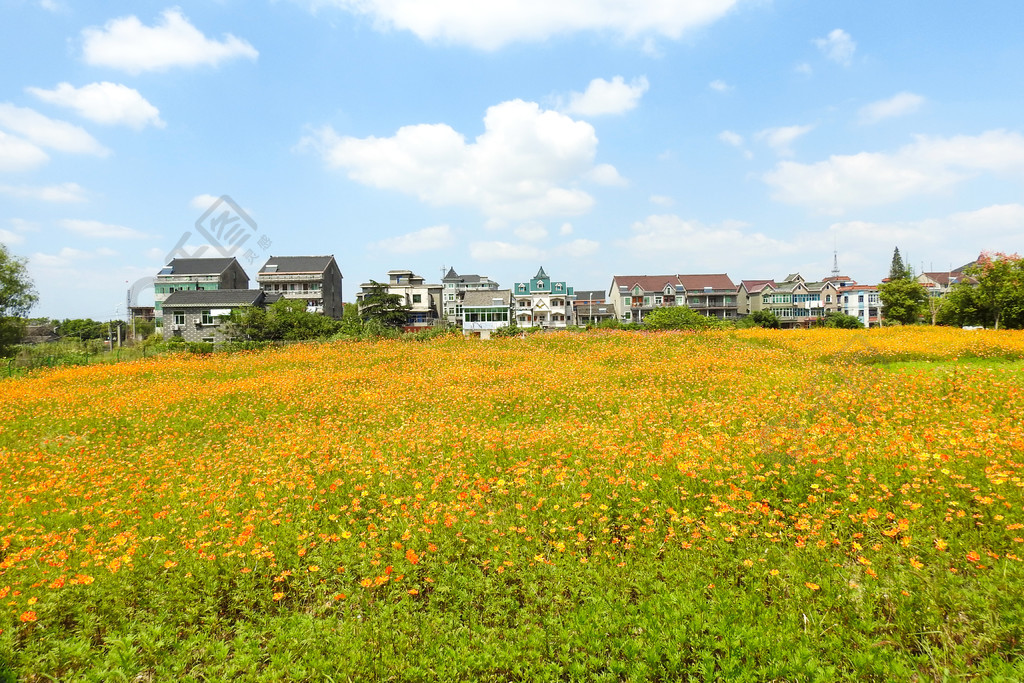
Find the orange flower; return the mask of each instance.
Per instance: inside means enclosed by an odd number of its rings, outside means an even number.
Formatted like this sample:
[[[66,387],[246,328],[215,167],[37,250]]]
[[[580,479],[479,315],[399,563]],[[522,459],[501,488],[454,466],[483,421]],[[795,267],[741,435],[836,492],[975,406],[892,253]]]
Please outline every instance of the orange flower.
[[[274,601],[279,601],[283,598],[285,594],[282,592],[275,592],[272,597]]]
[[[414,565],[418,564],[419,558],[415,552],[411,549],[407,549],[405,554],[406,560],[410,563]]]
[[[966,554],[966,559],[971,562],[974,563],[978,562],[981,559],[979,554],[975,551],[971,551]]]
[[[36,622],[37,618],[36,612],[31,610],[23,613],[19,616],[20,621],[25,623],[30,622]]]
[[[812,591],[816,591],[820,589],[820,587],[818,584],[811,582],[805,582],[805,584],[804,585]]]

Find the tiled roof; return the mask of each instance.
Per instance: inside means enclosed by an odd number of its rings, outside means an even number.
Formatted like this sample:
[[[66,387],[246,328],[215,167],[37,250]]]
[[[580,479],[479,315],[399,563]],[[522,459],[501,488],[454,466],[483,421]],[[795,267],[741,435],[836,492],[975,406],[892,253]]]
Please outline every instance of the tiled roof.
[[[237,263],[236,258],[177,258],[171,261],[165,269],[170,268],[171,272],[165,274],[174,275],[219,275],[228,269],[233,263]]]
[[[250,306],[255,305],[263,301],[264,294],[261,290],[247,289],[220,289],[218,290],[181,290],[171,293],[163,303],[163,309],[176,307],[237,306]]]
[[[607,297],[607,293],[602,290],[575,290],[575,301],[579,302],[594,301],[604,301]]]
[[[670,285],[674,292],[678,284],[678,277],[673,275],[638,276],[628,275],[630,276],[615,276],[613,279],[615,283],[620,289],[624,287],[628,290],[632,290],[635,286],[639,285],[644,292],[663,292],[667,284]]]
[[[718,274],[681,274],[677,276],[678,280],[687,291],[698,291],[709,287],[715,290],[736,290],[737,286],[732,282],[728,275],[724,273]]]
[[[775,287],[777,283],[772,279],[761,279],[759,280],[742,280],[741,283],[749,293],[759,293],[767,286]]]
[[[462,303],[463,309],[470,307],[484,307],[507,306],[511,306],[511,290],[506,289],[502,290],[473,290],[465,293]],[[501,299],[496,303],[494,300]]]
[[[334,258],[331,254],[323,256],[272,256],[260,270],[259,274],[304,273],[321,273],[325,272]]]

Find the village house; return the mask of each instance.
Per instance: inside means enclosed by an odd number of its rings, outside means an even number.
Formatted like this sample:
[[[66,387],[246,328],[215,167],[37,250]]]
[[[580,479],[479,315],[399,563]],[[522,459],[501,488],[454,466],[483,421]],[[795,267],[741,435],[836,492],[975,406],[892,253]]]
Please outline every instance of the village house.
[[[785,328],[800,327],[807,327],[829,313],[838,311],[840,307],[838,287],[829,280],[808,282],[798,273],[788,275],[781,283],[774,280],[742,280],[737,290],[738,310],[740,315],[746,315],[761,311],[769,311],[778,318],[781,326]]]
[[[170,293],[163,303],[164,315],[163,336],[165,340],[179,338],[189,342],[211,342],[216,343],[231,340],[231,334],[226,325],[233,311],[255,307],[263,308],[277,300],[279,295],[268,295],[264,291],[255,289],[221,289],[217,290],[181,290]]]
[[[577,325],[595,325],[607,320],[612,320],[616,318],[614,307],[608,300],[607,293],[602,290],[575,290],[574,296],[572,300],[573,318]]]
[[[442,279],[443,288],[442,315],[449,324],[456,325],[461,325],[463,321],[463,303],[464,297],[468,292],[481,291],[491,291],[498,290],[499,284],[488,277],[474,274],[460,275],[451,267]]]
[[[478,336],[482,339],[489,339],[492,332],[500,328],[509,326],[511,321],[512,301],[511,290],[481,290],[464,292],[462,302],[462,330],[465,335]]]
[[[682,288],[676,275],[637,276],[630,275],[626,276],[614,276],[608,292],[615,319],[628,323],[642,323],[647,314],[658,308],[677,305],[677,297],[682,295]]]
[[[514,299],[513,306],[518,327],[565,328],[572,324],[572,306],[571,301],[575,291],[563,281],[551,281],[542,266],[529,282],[516,283],[512,292]]]
[[[410,270],[392,270],[388,273],[388,281],[384,285],[388,293],[400,296],[403,304],[408,307],[406,322],[402,328],[406,331],[417,331],[436,325],[441,321],[441,300],[444,289],[441,284],[428,284],[422,276],[417,275]],[[357,304],[361,305],[364,298],[373,286],[373,282],[362,283],[356,298]]]
[[[343,316],[342,275],[333,255],[325,256],[272,256],[260,270],[256,277],[259,288],[268,294],[275,294],[287,299],[299,299],[305,301],[307,312],[318,313],[338,320]]]
[[[159,271],[154,283],[154,307],[155,321],[158,326],[163,322],[163,303],[172,293],[180,291],[204,291],[228,289],[243,290],[249,288],[249,277],[235,258],[176,258]]]

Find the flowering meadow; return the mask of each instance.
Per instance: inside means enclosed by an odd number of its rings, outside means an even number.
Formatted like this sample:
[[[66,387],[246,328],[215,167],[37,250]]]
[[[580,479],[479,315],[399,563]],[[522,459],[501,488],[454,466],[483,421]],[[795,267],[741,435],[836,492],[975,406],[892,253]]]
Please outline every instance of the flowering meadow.
[[[883,330],[552,333],[522,339],[343,342],[228,355],[177,355],[118,364],[48,370],[0,382],[0,681],[327,680],[654,680],[847,681],[1022,680],[1024,661],[1024,333],[889,327]]]

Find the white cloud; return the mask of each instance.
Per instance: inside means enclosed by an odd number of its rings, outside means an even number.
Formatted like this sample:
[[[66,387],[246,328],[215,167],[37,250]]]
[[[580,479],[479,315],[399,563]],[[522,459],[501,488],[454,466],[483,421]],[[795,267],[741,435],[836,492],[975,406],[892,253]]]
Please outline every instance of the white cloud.
[[[792,152],[791,145],[800,137],[804,135],[813,129],[813,125],[794,126],[779,127],[766,129],[757,133],[755,137],[764,142],[776,152],[780,156],[792,156]]]
[[[532,245],[516,244],[499,241],[490,241],[486,242],[474,242],[469,245],[470,257],[476,260],[485,261],[527,260],[532,261],[541,260],[545,253],[537,247]]]
[[[806,76],[809,76],[813,74],[813,67],[808,63],[804,62],[798,64],[794,67],[794,71],[799,74]]]
[[[328,126],[303,139],[298,146],[318,149],[329,166],[348,169],[348,177],[367,186],[402,191],[435,206],[472,205],[490,219],[526,220],[549,215],[579,215],[591,209],[595,200],[575,185],[591,173],[598,140],[591,125],[557,112],[542,110],[536,103],[514,100],[489,107],[484,120],[485,131],[469,144],[463,136],[446,124],[424,124],[401,127],[391,138],[356,138],[339,136]],[[611,170],[598,171],[608,177]]]
[[[40,187],[0,185],[0,193],[5,194],[19,198],[41,200],[41,201],[61,203],[82,202],[86,200],[86,191],[76,183],[71,182],[58,185]]]
[[[850,207],[888,204],[916,195],[934,192],[948,187],[977,173],[1019,171],[1024,170],[1024,135],[995,129],[976,136],[959,136],[948,138],[917,137],[914,142],[893,153],[862,153],[851,155],[834,155],[827,160],[811,164],[781,162],[771,171],[763,176],[763,180],[774,189],[773,198],[785,203],[811,206],[827,212],[841,212]]]
[[[556,250],[559,255],[575,259],[589,256],[597,252],[600,247],[600,243],[596,241],[581,238],[572,241],[561,246]]]
[[[543,0],[492,0],[488,2],[471,2],[463,0],[304,0],[313,7],[333,6],[371,17],[378,28],[408,30],[423,40],[470,45],[480,49],[493,50],[513,42],[544,40],[553,36],[585,31],[605,33],[644,40],[644,49],[654,49],[651,34],[674,39],[693,29],[710,24],[724,16],[737,4],[738,0],[621,0],[614,2],[603,0],[562,0],[558,2]]]
[[[24,237],[21,235],[2,228],[0,228],[0,244],[8,245],[15,244],[20,244],[24,242]]]
[[[562,109],[566,113],[587,117],[622,114],[635,108],[643,94],[650,88],[646,77],[635,78],[628,85],[621,76],[614,76],[611,82],[600,78],[592,79],[584,93],[575,92],[571,93],[569,103]]]
[[[93,258],[97,254],[94,252],[89,252],[69,247],[65,247],[55,254],[49,254],[38,252],[31,255],[30,260],[30,265],[46,268],[64,268],[79,262]]]
[[[426,228],[399,236],[384,239],[371,244],[370,248],[393,253],[408,254],[451,247],[455,242],[453,231],[448,225],[440,225]]]
[[[841,29],[835,29],[830,32],[826,38],[814,39],[814,43],[828,59],[844,66],[848,66],[852,63],[852,59],[856,49],[856,44],[848,33]]]
[[[501,241],[473,242],[469,248],[471,257],[476,260],[483,261],[500,261],[517,260],[538,262],[550,259],[579,259],[592,255],[601,247],[598,242],[586,239],[579,238],[562,244],[552,245],[545,249],[535,245],[521,243],[517,244]]]
[[[744,142],[743,136],[732,131],[725,130],[718,134],[718,139],[729,145],[740,148],[743,146]]]
[[[35,145],[68,153],[91,154],[98,156],[107,156],[110,152],[83,129],[66,122],[51,119],[29,108],[17,107],[9,103],[0,103],[0,126],[25,138]]]
[[[574,230],[573,225],[567,222],[561,225],[559,229],[559,234],[563,236],[567,236],[572,234]]]
[[[86,63],[95,66],[105,66],[135,74],[147,71],[168,69],[174,67],[215,66],[224,61],[239,57],[255,60],[259,53],[250,43],[227,33],[221,41],[209,39],[193,26],[177,8],[163,11],[159,24],[152,27],[144,26],[135,15],[109,20],[103,28],[91,27],[83,30],[83,55]]]
[[[751,229],[749,224],[737,221],[726,221],[719,224],[706,224],[699,221],[687,220],[675,214],[651,215],[632,224],[629,238],[618,241],[614,246],[627,252],[635,259],[643,262],[648,272],[729,272],[736,282],[742,277],[751,277],[750,272],[773,272],[777,268],[788,268],[785,264],[804,249],[805,239],[801,236],[778,240]]]
[[[121,84],[106,82],[91,83],[80,88],[73,87],[70,83],[62,82],[53,90],[30,87],[26,90],[45,102],[75,110],[79,115],[94,122],[106,125],[125,125],[138,130],[150,124],[163,129],[166,123],[160,118],[158,109],[151,104],[136,90]]]
[[[901,92],[888,99],[877,101],[864,106],[858,111],[861,124],[873,124],[885,119],[907,115],[916,112],[926,100],[922,96],[908,92]]]
[[[35,168],[47,162],[49,157],[42,149],[23,139],[0,131],[0,172],[23,171]]]
[[[956,213],[945,217],[910,221],[875,222],[853,221],[834,223],[828,229],[838,237],[840,259],[844,268],[867,273],[869,282],[883,277],[887,271],[894,243],[898,245],[914,270],[941,272],[969,261],[985,250],[1004,250],[1009,245],[1020,244],[1020,227],[1024,222],[1024,204],[1005,204],[985,207],[977,210]],[[843,244],[854,244],[856,249],[844,249]]]
[[[648,198],[650,202],[661,206],[670,207],[675,204],[675,200],[671,197],[663,195],[652,195]]]
[[[599,164],[584,175],[587,179],[597,184],[605,186],[625,186],[629,184],[627,180],[620,175],[615,167],[609,164]]]
[[[542,224],[535,222],[528,222],[516,227],[513,231],[515,235],[525,242],[538,242],[547,238],[549,234],[547,230]]]
[[[749,159],[753,157],[752,153],[745,148],[745,140],[743,136],[730,130],[724,130],[717,136],[719,140],[742,151],[744,156]]]
[[[218,201],[220,197],[208,194],[201,194],[192,198],[189,203],[190,207],[204,212],[213,206],[214,203]]]
[[[112,224],[107,224],[93,220],[66,219],[58,222],[61,227],[86,237],[97,239],[142,239],[148,237],[148,235],[128,227]]]
[[[710,82],[708,87],[713,90],[717,92],[724,93],[733,90],[733,86],[732,86],[721,80],[715,80]]]

